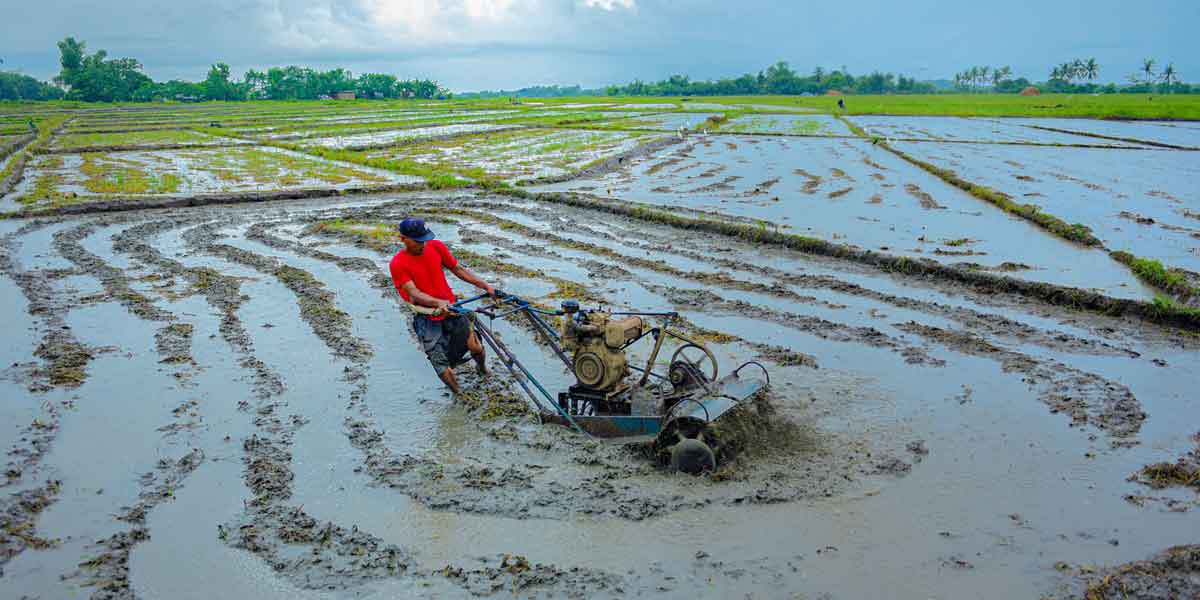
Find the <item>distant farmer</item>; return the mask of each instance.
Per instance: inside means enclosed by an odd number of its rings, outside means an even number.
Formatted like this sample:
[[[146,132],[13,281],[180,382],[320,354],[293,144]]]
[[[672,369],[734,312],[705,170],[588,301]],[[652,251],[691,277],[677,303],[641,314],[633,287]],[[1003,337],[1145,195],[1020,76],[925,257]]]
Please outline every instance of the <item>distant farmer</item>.
[[[845,105],[844,100],[845,99],[839,98],[837,102],[839,109],[845,109]]]
[[[441,380],[457,395],[462,392],[452,368],[465,362],[467,353],[471,354],[481,375],[487,373],[484,348],[475,334],[468,317],[451,312],[448,308],[457,300],[445,277],[443,268],[448,269],[460,279],[481,289],[490,295],[495,294],[495,289],[454,258],[445,244],[435,239],[434,233],[428,229],[421,218],[405,218],[398,228],[405,248],[396,254],[390,262],[390,272],[395,286],[404,301],[415,307],[414,314],[413,327],[420,344]]]
[[[28,126],[30,130],[33,134],[37,132],[37,126],[35,122],[32,118],[29,118],[28,122]]]

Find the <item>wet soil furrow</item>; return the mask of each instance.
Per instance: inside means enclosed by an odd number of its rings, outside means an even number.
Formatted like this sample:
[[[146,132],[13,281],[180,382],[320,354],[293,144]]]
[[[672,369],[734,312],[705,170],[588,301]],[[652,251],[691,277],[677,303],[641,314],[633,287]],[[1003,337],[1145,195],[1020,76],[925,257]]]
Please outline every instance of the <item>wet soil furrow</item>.
[[[98,350],[84,345],[75,338],[64,318],[72,306],[71,302],[53,289],[53,283],[70,272],[39,270],[26,271],[19,266],[15,258],[15,239],[46,226],[48,222],[30,222],[11,234],[0,238],[0,272],[14,281],[28,301],[28,310],[43,338],[33,354],[42,361],[40,365],[16,365],[22,371],[28,389],[34,393],[47,391],[54,387],[75,388],[81,386],[87,375],[86,368]],[[0,497],[0,577],[4,565],[28,548],[39,549],[52,546],[54,541],[39,537],[35,531],[38,516],[57,499],[62,482],[48,478],[44,483]],[[42,402],[42,414],[22,431],[23,444],[9,448],[2,489],[29,478],[49,450],[59,432],[60,408],[54,401]]]
[[[779,246],[806,253],[851,261],[875,267],[883,271],[908,275],[931,277],[965,285],[982,294],[1011,294],[1077,310],[1085,310],[1113,316],[1129,315],[1151,322],[1192,330],[1200,330],[1200,312],[1160,306],[1144,301],[1116,298],[1092,291],[1048,283],[1024,280],[942,264],[935,261],[895,256],[812,238],[757,228],[738,223],[684,217],[655,208],[620,202],[612,202],[579,194],[541,193],[534,194],[520,193],[515,196],[532,198],[538,201],[599,210],[657,223],[675,226],[683,230],[704,231]]]
[[[142,294],[133,290],[128,277],[122,270],[112,267],[99,257],[84,249],[79,242],[93,233],[97,226],[89,223],[54,233],[54,248],[61,255],[75,265],[80,272],[88,274],[100,281],[109,299],[120,303],[133,314],[143,319],[153,321],[172,321],[176,318],[170,313],[159,308],[148,298]]]
[[[37,149],[36,154],[69,154],[125,152],[144,152],[195,149],[214,149],[227,148],[246,144],[246,142],[236,141],[221,141],[225,138],[214,137],[215,142],[170,143],[156,144],[133,144],[94,146],[54,146]]]
[[[27,387],[31,392],[45,392],[54,387],[75,388],[83,384],[87,376],[87,365],[101,349],[88,347],[77,340],[66,323],[64,318],[73,305],[53,288],[53,283],[71,272],[41,270],[25,271],[18,266],[13,256],[13,237],[7,236],[0,241],[0,274],[6,275],[14,281],[28,301],[27,310],[43,337],[33,354],[43,363],[14,366],[21,372]],[[9,452],[10,461],[6,470],[6,485],[20,479],[23,472],[37,464],[48,449],[58,429],[58,406],[50,402],[43,404],[47,414],[25,430],[30,448],[15,448]],[[17,231],[14,235],[19,235],[32,229],[27,227]]]
[[[0,162],[22,149],[36,138],[36,133],[28,133],[17,138],[0,147]]]
[[[130,524],[131,528],[96,542],[89,547],[97,554],[79,564],[82,585],[93,588],[92,600],[131,600],[137,597],[130,586],[130,555],[135,546],[150,539],[151,533],[146,523],[146,515],[160,504],[171,500],[190,474],[205,460],[204,452],[199,449],[194,449],[176,460],[161,458],[155,468],[142,476],[139,483],[142,489],[135,504],[121,509],[115,516],[117,520]]]
[[[541,272],[495,259],[457,246],[454,251],[459,257],[470,262],[471,267],[486,274],[515,275],[554,282],[557,288],[550,299],[572,298],[609,306],[619,305],[610,299],[603,298],[581,283],[548,276]],[[719,342],[737,342],[743,344],[757,352],[756,357],[784,366],[802,366],[818,368],[816,357],[783,347],[755,342],[728,333],[709,330],[694,324],[681,317],[676,326],[693,338]],[[630,277],[630,273],[614,265],[592,260],[570,259],[540,246],[514,243],[510,240],[475,229],[463,237],[463,244],[468,245],[475,241],[485,241],[498,247],[532,256],[539,256],[576,263],[592,272],[601,272],[606,277]],[[372,249],[387,257],[394,252],[395,242],[383,242],[375,238],[349,233],[334,232],[321,229],[318,222],[308,228],[307,233],[323,235]],[[382,291],[386,298],[394,298],[393,288],[389,277],[381,272],[372,277],[372,285]],[[372,219],[382,217],[380,209],[371,209],[363,213],[356,213],[356,217],[370,215]],[[525,328],[525,321],[516,321],[515,326]],[[442,223],[459,222],[456,220],[442,219]]]
[[[52,143],[55,138],[75,117],[69,117],[62,121],[51,131],[47,137],[39,139],[37,136],[22,147],[5,167],[8,174],[0,181],[0,199],[8,194],[23,180],[28,160],[41,145]]]
[[[178,261],[166,257],[159,251],[143,240],[189,224],[190,221],[164,220],[145,222],[125,230],[114,237],[114,250],[128,255],[155,269],[163,276],[172,278],[179,277],[188,283],[191,293],[202,294],[208,303],[220,312],[222,316],[219,328],[222,336],[240,357],[240,366],[253,376],[255,393],[260,400],[282,393],[284,383],[279,376],[255,356],[254,346],[238,316],[238,311],[246,299],[240,292],[241,281],[237,278],[225,275],[209,267],[187,267]]]
[[[164,197],[160,198],[132,197],[89,201],[49,208],[31,209],[19,214],[23,217],[43,217],[82,214],[119,212],[146,209],[159,209],[267,202],[271,201],[337,197],[345,196],[405,192],[423,189],[424,184],[381,184],[334,188],[312,188],[288,190],[219,193],[180,197]]]
[[[532,589],[539,588],[584,589],[585,584],[602,590],[615,584],[615,577],[598,571],[582,570],[565,571],[549,565],[530,565],[522,559],[514,570],[509,557],[497,558],[498,565],[467,569],[450,567],[437,572],[417,572],[411,553],[357,528],[348,529],[329,523],[320,523],[299,508],[284,507],[278,500],[290,497],[290,470],[285,473],[284,463],[290,462],[291,433],[273,432],[273,437],[253,438],[247,445],[251,488],[257,494],[249,520],[238,526],[222,528],[222,533],[234,546],[252,551],[304,589],[341,589],[381,578],[408,574],[418,578],[445,577],[452,583],[482,594],[496,592],[498,583],[507,589]],[[350,443],[364,452],[370,472],[377,477],[380,473],[370,466],[394,459],[380,438],[363,432],[374,431],[371,418],[364,402],[366,388],[364,364],[370,357],[369,344],[351,335],[349,321],[333,323],[309,322],[334,355],[347,355],[356,364],[346,369],[346,380],[354,385],[348,408],[360,416],[345,419]],[[275,275],[296,294],[303,314],[305,304],[316,304],[331,312],[333,297],[310,275],[298,276],[300,270],[233,246],[212,243],[202,246],[206,251]],[[343,266],[356,264],[321,252],[313,257]],[[278,243],[283,241],[259,228],[253,237]],[[467,469],[463,479],[478,481],[479,473]],[[515,406],[526,407],[525,401],[515,398]],[[348,341],[359,350],[347,353]],[[494,407],[495,398],[481,399]],[[367,278],[373,285],[377,278]]]
[[[1107,140],[1116,141],[1176,150],[1200,150],[1200,148],[1176,145],[1160,142],[1116,136],[1112,136],[1091,132],[1063,129],[1041,125],[1025,124],[1021,125],[1032,129]]]
[[[357,363],[363,363],[373,354],[368,344],[351,333],[351,316],[337,308],[334,302],[335,294],[327,289],[308,272],[239,248],[225,244],[213,243],[204,247],[205,251],[233,262],[251,267],[265,274],[272,275],[295,294],[303,318],[322,341],[326,343],[336,356],[347,358]]]
[[[634,148],[616,155],[609,157],[598,163],[576,171],[552,177],[547,177],[518,181],[517,185],[538,185],[564,182],[576,179],[598,177],[629,164],[636,159],[646,156],[683,141],[679,136],[669,135],[662,138],[641,144]]]
[[[1114,345],[1101,339],[1082,337],[1059,330],[1053,331],[1038,328],[1006,317],[961,306],[911,298],[883,292],[826,275],[814,275],[785,271],[768,266],[723,258],[680,247],[688,241],[682,239],[672,248],[653,247],[643,244],[632,244],[645,250],[678,255],[691,260],[708,263],[731,272],[749,272],[774,279],[784,284],[809,289],[822,289],[953,320],[976,332],[992,337],[1008,338],[1016,342],[1035,345],[1056,351],[1107,356],[1140,357],[1139,353],[1127,347]],[[1097,335],[1103,335],[1105,331],[1098,331]]]
[[[925,338],[962,353],[989,358],[999,363],[1005,371],[1024,375],[1027,383],[1037,391],[1039,398],[1055,413],[1061,412],[1071,417],[1073,425],[1090,425],[1108,433],[1113,447],[1126,447],[1138,444],[1136,437],[1147,414],[1142,411],[1140,403],[1127,386],[1097,374],[1082,371],[1054,360],[1044,360],[996,346],[977,335],[961,331],[946,330],[911,321],[894,325],[899,329]]]
[[[233,522],[219,526],[219,537],[232,546],[250,551],[302,589],[341,589],[384,577],[396,576],[411,570],[412,559],[408,552],[356,527],[346,528],[330,522],[322,523],[305,513],[301,507],[289,506],[293,479],[291,446],[295,432],[307,422],[301,416],[281,417],[286,405],[273,397],[261,399],[255,408],[257,433],[243,442],[245,483],[255,497],[246,504],[246,512]],[[221,225],[211,223],[194,227],[184,234],[184,239],[190,246],[272,274],[280,273],[279,280],[293,290],[304,314],[306,304],[313,329],[322,339],[346,333],[349,318],[334,312],[328,305],[331,296],[316,282],[263,257],[227,245],[215,243]],[[330,343],[330,350],[364,360],[370,356],[369,348],[359,340]],[[331,323],[321,322],[321,314],[333,319]],[[253,347],[248,337],[239,345]]]
[[[27,549],[39,550],[53,547],[58,541],[38,537],[36,530],[36,522],[39,515],[55,502],[61,487],[61,482],[56,480],[48,480],[45,484],[0,498],[0,577],[4,577],[4,567],[7,563]]]
[[[345,257],[333,254],[276,236],[269,232],[270,225],[266,223],[257,223],[248,228],[245,238],[259,242],[269,247],[332,263],[336,265],[343,270],[368,273],[379,273],[379,266],[374,262],[360,257]]]
[[[913,346],[871,327],[863,326],[850,326],[831,322],[817,317],[774,310],[737,300],[728,300],[708,290],[686,290],[666,286],[646,285],[647,289],[660,294],[679,309],[689,309],[718,314],[726,313],[779,324],[828,341],[861,343],[873,347],[889,349],[904,356],[907,363],[934,366],[944,366],[944,361],[932,357],[922,348]]]

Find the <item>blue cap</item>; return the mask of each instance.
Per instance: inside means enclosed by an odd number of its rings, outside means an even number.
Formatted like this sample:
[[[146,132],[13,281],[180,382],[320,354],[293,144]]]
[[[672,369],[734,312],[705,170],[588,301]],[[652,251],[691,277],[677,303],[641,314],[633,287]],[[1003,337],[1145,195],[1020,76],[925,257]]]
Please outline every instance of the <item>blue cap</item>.
[[[425,242],[435,238],[434,233],[426,228],[425,222],[421,219],[417,218],[406,218],[401,223],[399,227],[400,234],[404,236],[419,242]]]

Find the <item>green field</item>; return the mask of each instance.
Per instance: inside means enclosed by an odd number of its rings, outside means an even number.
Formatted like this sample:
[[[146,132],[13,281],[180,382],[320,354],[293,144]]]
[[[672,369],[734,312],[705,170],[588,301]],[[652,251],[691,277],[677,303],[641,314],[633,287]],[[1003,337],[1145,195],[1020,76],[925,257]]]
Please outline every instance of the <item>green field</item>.
[[[1173,95],[1108,94],[1104,95],[1055,94],[1027,97],[1016,95],[986,94],[939,94],[924,95],[841,96],[846,106],[843,112],[837,108],[838,97],[822,96],[732,96],[692,97],[691,102],[726,104],[746,104],[807,107],[830,113],[841,112],[847,114],[1056,117],[1196,120],[1200,120],[1200,95]],[[681,98],[645,97],[584,97],[580,98],[559,98],[543,100],[548,104],[592,102],[613,102],[625,104],[647,103],[652,104],[683,100]]]
[[[1066,117],[1200,120],[1200,95],[1084,94],[1051,94],[1029,97],[1010,94],[938,94],[927,95],[841,96],[846,105],[845,114]],[[472,99],[474,100],[420,101],[290,101],[208,102],[187,106],[191,109],[224,114],[230,111],[264,113],[279,111],[310,111],[337,107],[336,111],[379,110],[423,106],[454,108],[513,108],[508,99]],[[538,99],[526,98],[520,99],[526,108],[564,104],[585,103],[621,104],[658,104],[675,102],[686,110],[688,102],[733,105],[743,104],[806,107],[825,112],[838,112],[837,97],[823,96],[755,96],[654,97],[569,97]],[[17,103],[2,102],[0,112],[41,112],[96,106],[69,102]],[[114,104],[109,106],[146,106],[142,104]]]

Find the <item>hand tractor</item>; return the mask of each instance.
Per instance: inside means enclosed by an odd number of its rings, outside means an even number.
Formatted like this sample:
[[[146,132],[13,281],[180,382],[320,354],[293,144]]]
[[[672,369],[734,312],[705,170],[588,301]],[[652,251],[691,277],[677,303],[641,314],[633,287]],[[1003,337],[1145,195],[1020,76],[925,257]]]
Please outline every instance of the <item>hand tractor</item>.
[[[719,421],[769,385],[769,374],[759,362],[747,361],[720,379],[717,359],[706,346],[669,328],[680,316],[675,312],[618,312],[582,309],[577,301],[564,301],[558,310],[544,310],[516,296],[498,292],[490,303],[467,307],[489,297],[484,294],[455,303],[450,310],[471,318],[478,336],[494,350],[507,369],[537,407],[541,421],[565,425],[585,435],[605,438],[635,436],[651,439],[655,456],[675,470],[693,474],[713,470],[734,451],[721,440]],[[493,320],[516,316],[527,320],[575,377],[577,383],[553,396],[505,345],[481,316]],[[643,339],[652,344],[644,366],[631,365],[626,351]],[[657,370],[659,356],[669,337],[679,344],[662,370]],[[562,317],[558,330],[546,322],[543,317]],[[659,326],[651,326],[650,319],[661,321]]]

